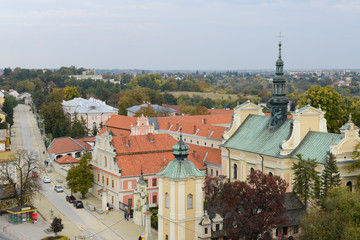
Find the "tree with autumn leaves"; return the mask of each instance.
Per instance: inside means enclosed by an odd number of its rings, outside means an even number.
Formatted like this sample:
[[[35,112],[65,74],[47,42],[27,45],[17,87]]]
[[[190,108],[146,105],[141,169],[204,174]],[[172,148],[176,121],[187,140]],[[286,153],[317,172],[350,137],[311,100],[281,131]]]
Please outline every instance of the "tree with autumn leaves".
[[[205,202],[216,212],[220,213],[224,219],[224,229],[227,236],[231,236],[232,239],[243,239],[248,240],[267,239],[271,239],[271,230],[277,226],[286,224],[288,220],[283,214],[287,211],[284,205],[285,199],[285,194],[288,184],[278,176],[273,176],[264,174],[258,170],[249,175],[247,181],[237,181],[231,182],[226,180],[224,176],[218,177],[213,177],[207,176],[205,183]]]

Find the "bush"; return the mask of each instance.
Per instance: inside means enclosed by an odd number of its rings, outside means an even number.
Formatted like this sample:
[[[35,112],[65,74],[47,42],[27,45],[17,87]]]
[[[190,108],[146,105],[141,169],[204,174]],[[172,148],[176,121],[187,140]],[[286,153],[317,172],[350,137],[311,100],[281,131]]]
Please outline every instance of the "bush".
[[[42,239],[43,240],[68,240],[70,239],[66,236],[49,236]]]

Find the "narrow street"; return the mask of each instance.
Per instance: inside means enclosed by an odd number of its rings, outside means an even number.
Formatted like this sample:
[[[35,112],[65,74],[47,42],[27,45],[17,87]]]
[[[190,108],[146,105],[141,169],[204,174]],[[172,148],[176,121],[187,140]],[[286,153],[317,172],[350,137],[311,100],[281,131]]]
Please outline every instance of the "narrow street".
[[[82,224],[84,227],[84,232],[88,237],[92,233],[102,231],[102,233],[95,236],[92,238],[97,240],[112,239],[122,239],[119,235],[112,231],[98,219],[91,213],[84,209],[75,209],[72,205],[65,201],[66,193],[56,193],[53,189],[54,183],[48,184],[43,183],[43,196],[38,199],[38,203],[36,207],[38,208],[40,213],[50,212],[50,209],[57,210],[61,215],[64,223],[65,222],[69,221],[68,226],[74,229],[64,229],[64,233],[68,232],[70,237],[72,237],[80,233],[79,229]],[[12,128],[12,151],[15,151],[19,149],[24,149],[35,153],[39,155],[39,160],[38,165],[41,170],[40,178],[46,175],[44,167],[44,161],[46,158],[46,151],[43,139],[37,126],[35,118],[29,107],[20,103],[15,109],[14,114],[14,124]],[[52,179],[53,183],[56,179]],[[30,238],[34,240],[38,238]],[[46,201],[46,204],[41,203]]]

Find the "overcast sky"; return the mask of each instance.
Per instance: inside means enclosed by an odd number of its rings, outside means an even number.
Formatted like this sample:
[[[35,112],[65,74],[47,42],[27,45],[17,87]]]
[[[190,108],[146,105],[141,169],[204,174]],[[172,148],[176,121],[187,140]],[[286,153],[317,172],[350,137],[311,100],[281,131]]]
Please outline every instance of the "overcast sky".
[[[355,0],[169,0],[1,0],[0,11],[1,41],[0,67],[45,68],[56,68],[73,65],[77,67],[112,69],[160,69],[164,70],[181,69],[199,70],[210,69],[226,70],[251,69],[274,69],[278,51],[276,35],[281,31],[283,35],[283,58],[285,62],[285,69],[354,68],[360,68],[360,1]]]

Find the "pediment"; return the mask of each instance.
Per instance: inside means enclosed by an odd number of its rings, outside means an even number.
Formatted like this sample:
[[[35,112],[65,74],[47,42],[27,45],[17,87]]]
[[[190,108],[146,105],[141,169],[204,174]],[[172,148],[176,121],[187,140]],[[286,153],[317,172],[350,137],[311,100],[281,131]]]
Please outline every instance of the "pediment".
[[[296,113],[305,114],[316,114],[314,113],[320,114],[324,114],[325,112],[318,108],[315,108],[311,106],[306,106],[302,108],[297,111],[296,112]]]

